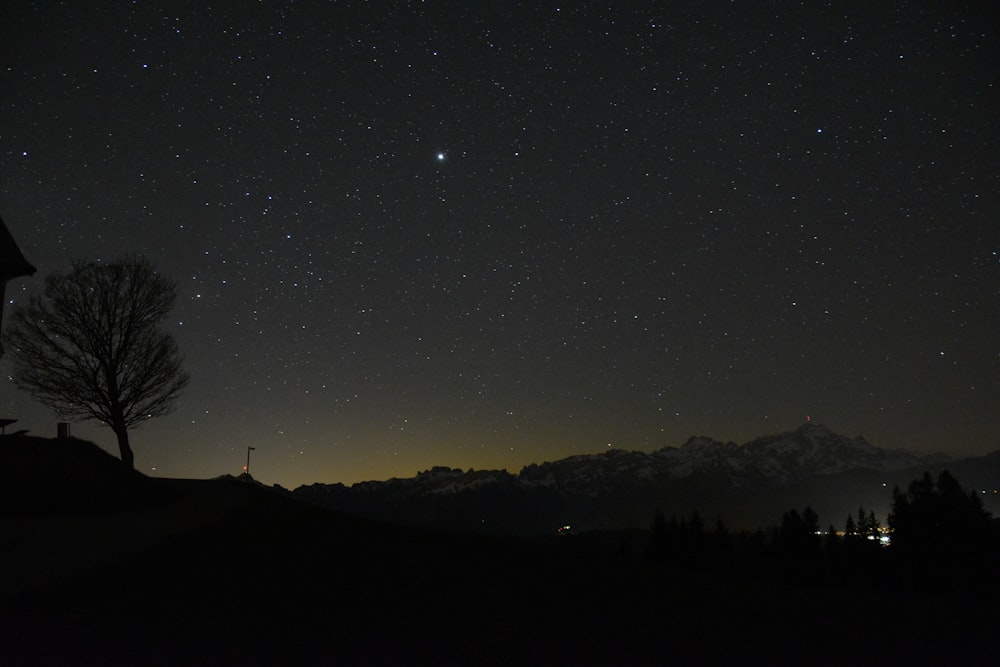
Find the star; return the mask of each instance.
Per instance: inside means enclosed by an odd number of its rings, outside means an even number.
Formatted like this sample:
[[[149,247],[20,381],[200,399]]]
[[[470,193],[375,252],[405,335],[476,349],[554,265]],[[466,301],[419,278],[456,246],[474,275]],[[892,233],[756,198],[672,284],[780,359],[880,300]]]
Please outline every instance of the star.
[[[438,162],[444,162],[446,158],[446,154],[444,152],[441,152],[437,153],[436,158]]]

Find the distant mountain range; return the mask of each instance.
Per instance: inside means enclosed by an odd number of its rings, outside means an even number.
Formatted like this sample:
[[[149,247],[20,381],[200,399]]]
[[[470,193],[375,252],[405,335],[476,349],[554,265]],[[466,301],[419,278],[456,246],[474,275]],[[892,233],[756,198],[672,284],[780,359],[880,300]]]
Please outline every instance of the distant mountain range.
[[[657,511],[683,518],[697,511],[706,523],[713,524],[720,518],[728,528],[752,530],[778,524],[784,511],[809,505],[819,514],[822,524],[842,528],[848,514],[856,514],[859,505],[874,511],[883,523],[890,508],[893,486],[904,488],[925,471],[951,470],[966,488],[990,491],[983,497],[988,510],[1000,510],[1000,499],[994,491],[1000,486],[1000,451],[970,460],[941,455],[919,456],[907,451],[880,449],[860,437],[847,437],[810,422],[790,432],[760,437],[743,445],[694,436],[681,447],[666,447],[650,453],[616,450],[527,466],[516,475],[500,470],[465,471],[438,466],[411,478],[353,484],[315,484],[299,487],[290,493],[297,498],[346,512],[387,521],[432,528],[506,534],[550,533],[569,526],[572,531],[648,527]]]

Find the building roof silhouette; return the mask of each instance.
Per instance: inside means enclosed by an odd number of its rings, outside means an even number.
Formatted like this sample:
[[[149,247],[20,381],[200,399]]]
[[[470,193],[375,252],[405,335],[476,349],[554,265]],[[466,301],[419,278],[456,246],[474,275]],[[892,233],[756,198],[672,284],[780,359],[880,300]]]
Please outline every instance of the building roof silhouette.
[[[1,217],[0,218],[0,283],[4,283],[9,280],[16,277],[33,275],[36,271],[35,267],[27,261],[17,245]]]

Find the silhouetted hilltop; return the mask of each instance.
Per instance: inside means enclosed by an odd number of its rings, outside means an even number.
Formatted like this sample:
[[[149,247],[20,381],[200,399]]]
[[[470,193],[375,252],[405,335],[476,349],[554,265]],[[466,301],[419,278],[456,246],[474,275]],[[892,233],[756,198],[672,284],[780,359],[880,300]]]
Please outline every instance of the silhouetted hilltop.
[[[237,479],[172,480],[125,473],[116,460],[86,442],[34,439],[2,443],[5,468],[4,502],[38,509],[49,496],[48,512],[0,514],[0,665],[157,665],[388,664],[427,665],[882,664],[888,662],[986,664],[997,648],[988,605],[964,598],[959,605],[878,585],[868,586],[805,588],[755,576],[726,576],[647,559],[642,548],[648,532],[603,533],[525,540],[406,528],[349,516],[297,500],[276,489]],[[401,503],[410,485],[451,508],[457,500],[478,499],[477,512],[492,502],[502,511],[508,491],[522,487],[515,475],[435,469],[389,485]],[[542,499],[555,493],[550,485],[524,487]],[[358,492],[380,495],[380,485],[360,485]]]
[[[153,486],[148,477],[125,468],[119,460],[93,443],[75,438],[51,439],[25,435],[0,436],[0,515],[12,516],[60,513],[84,513],[98,511],[118,511],[157,502],[164,497],[164,489]]]

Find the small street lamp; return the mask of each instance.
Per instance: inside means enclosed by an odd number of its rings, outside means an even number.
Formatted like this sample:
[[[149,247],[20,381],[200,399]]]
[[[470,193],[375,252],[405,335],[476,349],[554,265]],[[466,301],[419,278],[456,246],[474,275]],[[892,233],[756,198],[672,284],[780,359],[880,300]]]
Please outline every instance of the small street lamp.
[[[248,477],[250,474],[250,452],[255,450],[255,448],[251,446],[248,446],[247,451],[247,462],[244,468],[244,472]]]

